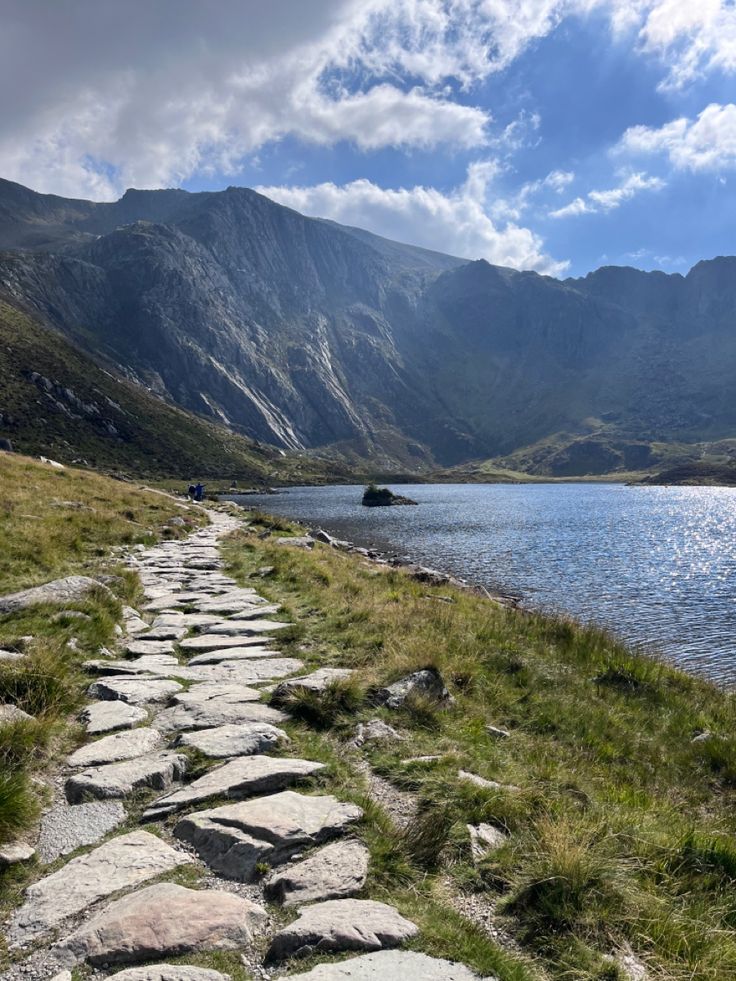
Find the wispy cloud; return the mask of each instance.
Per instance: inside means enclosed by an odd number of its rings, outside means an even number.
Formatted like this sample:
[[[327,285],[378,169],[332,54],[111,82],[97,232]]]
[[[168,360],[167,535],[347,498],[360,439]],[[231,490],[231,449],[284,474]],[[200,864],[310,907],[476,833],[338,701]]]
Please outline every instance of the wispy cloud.
[[[624,203],[644,191],[661,190],[665,185],[665,181],[658,177],[647,175],[643,173],[632,173],[625,177],[618,186],[610,189],[589,191],[584,197],[577,197],[562,207],[549,212],[547,216],[557,219],[585,214],[606,213],[617,209]]]

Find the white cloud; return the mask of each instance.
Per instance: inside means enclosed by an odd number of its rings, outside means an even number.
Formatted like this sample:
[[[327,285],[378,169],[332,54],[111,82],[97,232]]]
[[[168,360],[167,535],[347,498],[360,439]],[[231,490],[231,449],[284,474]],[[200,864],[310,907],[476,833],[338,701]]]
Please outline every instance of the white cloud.
[[[585,197],[577,197],[563,207],[549,212],[549,218],[562,218],[592,213],[609,212],[618,208],[623,203],[631,199],[642,191],[662,189],[666,184],[662,179],[642,173],[632,173],[625,177],[619,186],[611,189],[590,191]]]
[[[543,241],[529,229],[509,222],[499,228],[489,216],[487,206],[490,184],[497,171],[495,161],[472,163],[462,185],[446,193],[432,187],[385,189],[365,179],[342,185],[324,183],[313,186],[264,186],[257,188],[264,195],[307,214],[330,218],[344,224],[355,225],[392,239],[407,242],[471,259],[483,258],[495,264],[535,270],[552,275],[563,273],[569,263],[556,261],[543,252]]]
[[[706,107],[695,120],[684,118],[676,119],[659,128],[637,126],[627,129],[616,149],[617,152],[639,155],[656,154],[666,154],[675,168],[681,170],[722,170],[736,167],[736,104],[731,103],[724,105],[713,103]]]

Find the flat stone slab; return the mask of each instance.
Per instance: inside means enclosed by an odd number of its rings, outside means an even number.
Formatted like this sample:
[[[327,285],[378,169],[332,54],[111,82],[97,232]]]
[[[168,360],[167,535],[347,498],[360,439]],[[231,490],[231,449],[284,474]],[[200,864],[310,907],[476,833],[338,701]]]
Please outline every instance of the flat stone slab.
[[[195,813],[180,820],[173,831],[176,836],[193,845],[202,859],[214,870],[229,878],[247,882],[253,879],[258,862],[266,862],[274,866],[289,860],[294,854],[337,837],[364,815],[362,809],[355,805],[342,802],[330,795],[315,796],[284,791],[277,794]]]
[[[40,604],[54,604],[65,605],[86,599],[91,594],[96,591],[112,595],[108,587],[92,578],[79,575],[74,575],[52,581],[42,585],[0,597],[0,613],[4,614],[19,611]]]
[[[193,629],[219,622],[221,618],[214,614],[187,613],[176,611],[177,612],[163,613],[158,615],[153,621],[152,627],[156,629],[160,627],[173,626],[183,626],[189,629]]]
[[[122,889],[134,886],[192,860],[188,855],[172,848],[159,838],[145,831],[138,830],[113,839],[91,852],[73,859],[58,871],[42,879],[28,887],[23,905],[13,916],[8,936],[12,945],[45,935],[68,918],[83,911],[98,901]]]
[[[329,685],[349,677],[354,673],[351,669],[328,668],[321,668],[308,675],[290,679],[279,684],[272,695],[274,701],[288,697],[294,690],[305,689],[318,692],[324,691]]]
[[[141,962],[167,956],[175,956],[210,950],[235,950],[249,945],[255,931],[263,926],[268,918],[265,910],[244,898],[216,890],[198,891],[170,883],[160,883],[146,888],[113,902],[54,949],[58,961],[67,966],[84,961],[93,965]]]
[[[82,747],[68,757],[67,764],[72,767],[86,767],[130,760],[151,753],[163,744],[163,738],[159,732],[149,727],[142,727],[119,733],[114,733]]]
[[[0,704],[0,724],[7,724],[19,722],[32,721],[34,717],[18,707],[10,704]]]
[[[158,964],[143,967],[126,969],[108,977],[107,981],[230,981],[229,975],[224,975],[216,971],[182,964]]]
[[[239,611],[237,615],[229,618],[223,621],[221,619],[209,627],[209,632],[218,633],[228,633],[233,632],[239,627],[247,627],[249,621],[259,619],[273,615],[281,610],[281,604],[266,604],[262,605],[255,605],[252,609]]]
[[[229,648],[202,653],[191,658],[188,662],[188,667],[195,667],[201,665],[216,664],[223,661],[250,660],[256,658],[277,657],[279,652],[270,650],[261,646],[254,645],[242,648]]]
[[[256,608],[253,612],[253,618],[246,618],[241,614],[237,619],[233,618],[227,621],[212,625],[208,630],[208,634],[236,635],[240,633],[246,636],[263,633],[268,633],[280,630],[291,624],[259,618],[260,609]]]
[[[367,877],[370,855],[368,849],[359,841],[344,841],[326,845],[301,862],[273,872],[264,882],[264,894],[267,899],[289,906],[298,904],[353,896],[363,888]]]
[[[227,797],[237,799],[280,789],[298,780],[324,770],[324,764],[300,759],[271,757],[259,755],[236,759],[208,772],[190,784],[155,801],[146,811],[144,817],[149,818],[173,812],[214,797]]]
[[[173,697],[174,705],[160,712],[153,720],[153,726],[164,731],[184,731],[204,729],[222,725],[255,722],[267,722],[275,725],[288,720],[288,715],[260,702],[260,692],[256,689],[237,684],[213,683],[195,685],[190,691],[178,693]]]
[[[322,964],[305,973],[290,975],[289,981],[399,981],[484,981],[464,965],[412,951],[386,950],[358,956],[333,964],[328,963]],[[493,978],[486,978],[485,981],[497,981]]]
[[[200,652],[222,650],[253,645],[262,645],[263,641],[260,637],[243,631],[240,635],[232,636],[223,636],[222,634],[208,633],[186,638],[179,645],[182,650]]]
[[[129,642],[126,646],[127,653],[134,656],[149,655],[170,655],[174,653],[174,646],[172,640],[140,639]]]
[[[274,936],[267,954],[267,961],[279,961],[291,956],[302,956],[313,953],[315,948],[322,952],[337,952],[351,950],[363,950],[370,951],[396,947],[419,933],[417,926],[401,916],[395,908],[386,904],[370,900],[342,899],[321,903],[301,909],[297,920],[285,927]]]
[[[35,856],[36,850],[31,846],[24,842],[13,842],[0,845],[0,867],[10,866],[29,861]]]
[[[175,681],[166,679],[158,679],[153,677],[136,679],[125,677],[114,676],[95,681],[88,689],[87,693],[90,697],[102,700],[121,700],[130,704],[137,705],[153,702],[161,702],[166,701],[173,695],[182,690],[182,685]]]
[[[287,734],[282,730],[270,724],[253,722],[253,723],[232,724],[182,734],[177,741],[178,746],[192,747],[206,755],[215,758],[223,758],[243,756],[265,753],[274,748],[280,743],[285,743],[289,741]]]
[[[303,661],[293,658],[268,657],[252,659],[224,660],[215,664],[192,667],[187,670],[186,677],[195,680],[218,682],[229,682],[246,686],[280,679],[304,668]]]
[[[128,761],[91,768],[69,778],[64,786],[68,803],[75,804],[81,802],[88,798],[99,799],[119,799],[127,796],[137,789],[146,788],[163,791],[168,789],[174,781],[180,778],[186,770],[187,762],[183,755],[170,752],[164,752]]]
[[[122,803],[116,799],[108,801],[96,801],[70,806],[64,803],[55,806],[42,817],[37,848],[38,855],[41,861],[48,864],[80,847],[96,843],[126,820],[126,812]]]
[[[147,718],[147,714],[144,709],[119,701],[100,701],[86,706],[80,715],[80,720],[84,723],[87,733],[91,735],[97,735],[118,730],[126,730],[130,729]]]
[[[85,662],[83,666],[87,672],[103,675],[123,676],[127,675],[135,677],[151,675],[157,677],[168,677],[179,668],[178,658],[169,654],[160,655],[145,655],[130,659],[98,659]]]
[[[155,626],[139,635],[139,642],[166,642],[177,641],[181,639],[187,634],[188,628],[185,624],[176,625],[175,624]]]

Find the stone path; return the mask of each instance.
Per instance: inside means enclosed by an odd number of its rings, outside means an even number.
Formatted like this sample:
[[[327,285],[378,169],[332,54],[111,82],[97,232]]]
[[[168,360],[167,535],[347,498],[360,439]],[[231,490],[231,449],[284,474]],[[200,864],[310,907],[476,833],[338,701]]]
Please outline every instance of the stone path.
[[[218,542],[241,524],[234,516],[212,511],[209,526],[180,541],[168,541],[146,551],[135,549],[128,560],[146,592],[141,611],[124,607],[120,651],[88,662],[90,702],[81,715],[89,741],[69,756],[62,779],[64,795],[44,816],[37,854],[42,862],[56,861],[81,847],[88,848],[31,885],[6,927],[7,943],[16,960],[2,978],[43,981],[85,965],[119,981],[227,981],[219,972],[166,961],[214,950],[236,950],[255,977],[281,974],[281,961],[315,952],[370,952],[318,967],[298,977],[319,978],[478,980],[466,967],[397,948],[419,931],[392,906],[357,897],[369,873],[369,851],[350,833],[364,816],[360,807],[298,785],[323,770],[323,763],[288,755],[287,712],[277,707],[299,686],[318,691],[335,679],[350,676],[347,669],[306,670],[302,660],[280,656],[270,645],[288,624],[276,618],[280,608],[223,574]],[[208,872],[192,889],[176,882],[182,868],[202,868]],[[268,902],[295,909],[290,922],[276,926]],[[186,783],[192,753],[211,766]],[[148,796],[141,815],[140,793]]]

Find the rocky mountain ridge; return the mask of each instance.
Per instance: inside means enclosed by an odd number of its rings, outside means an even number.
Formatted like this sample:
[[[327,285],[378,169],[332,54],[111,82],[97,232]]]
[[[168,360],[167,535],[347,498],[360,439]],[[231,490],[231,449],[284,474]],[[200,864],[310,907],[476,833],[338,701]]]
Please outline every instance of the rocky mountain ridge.
[[[245,188],[193,194],[181,191],[129,191],[117,202],[104,204],[46,196],[2,180],[0,196],[0,292],[161,397],[254,438],[289,449],[323,448],[414,469],[505,455],[562,431],[577,435],[602,429],[625,441],[720,439],[736,433],[736,408],[729,396],[736,374],[736,257],[698,263],[685,277],[608,266],[580,279],[559,280],[448,256],[382,239],[365,231],[305,217]]]

